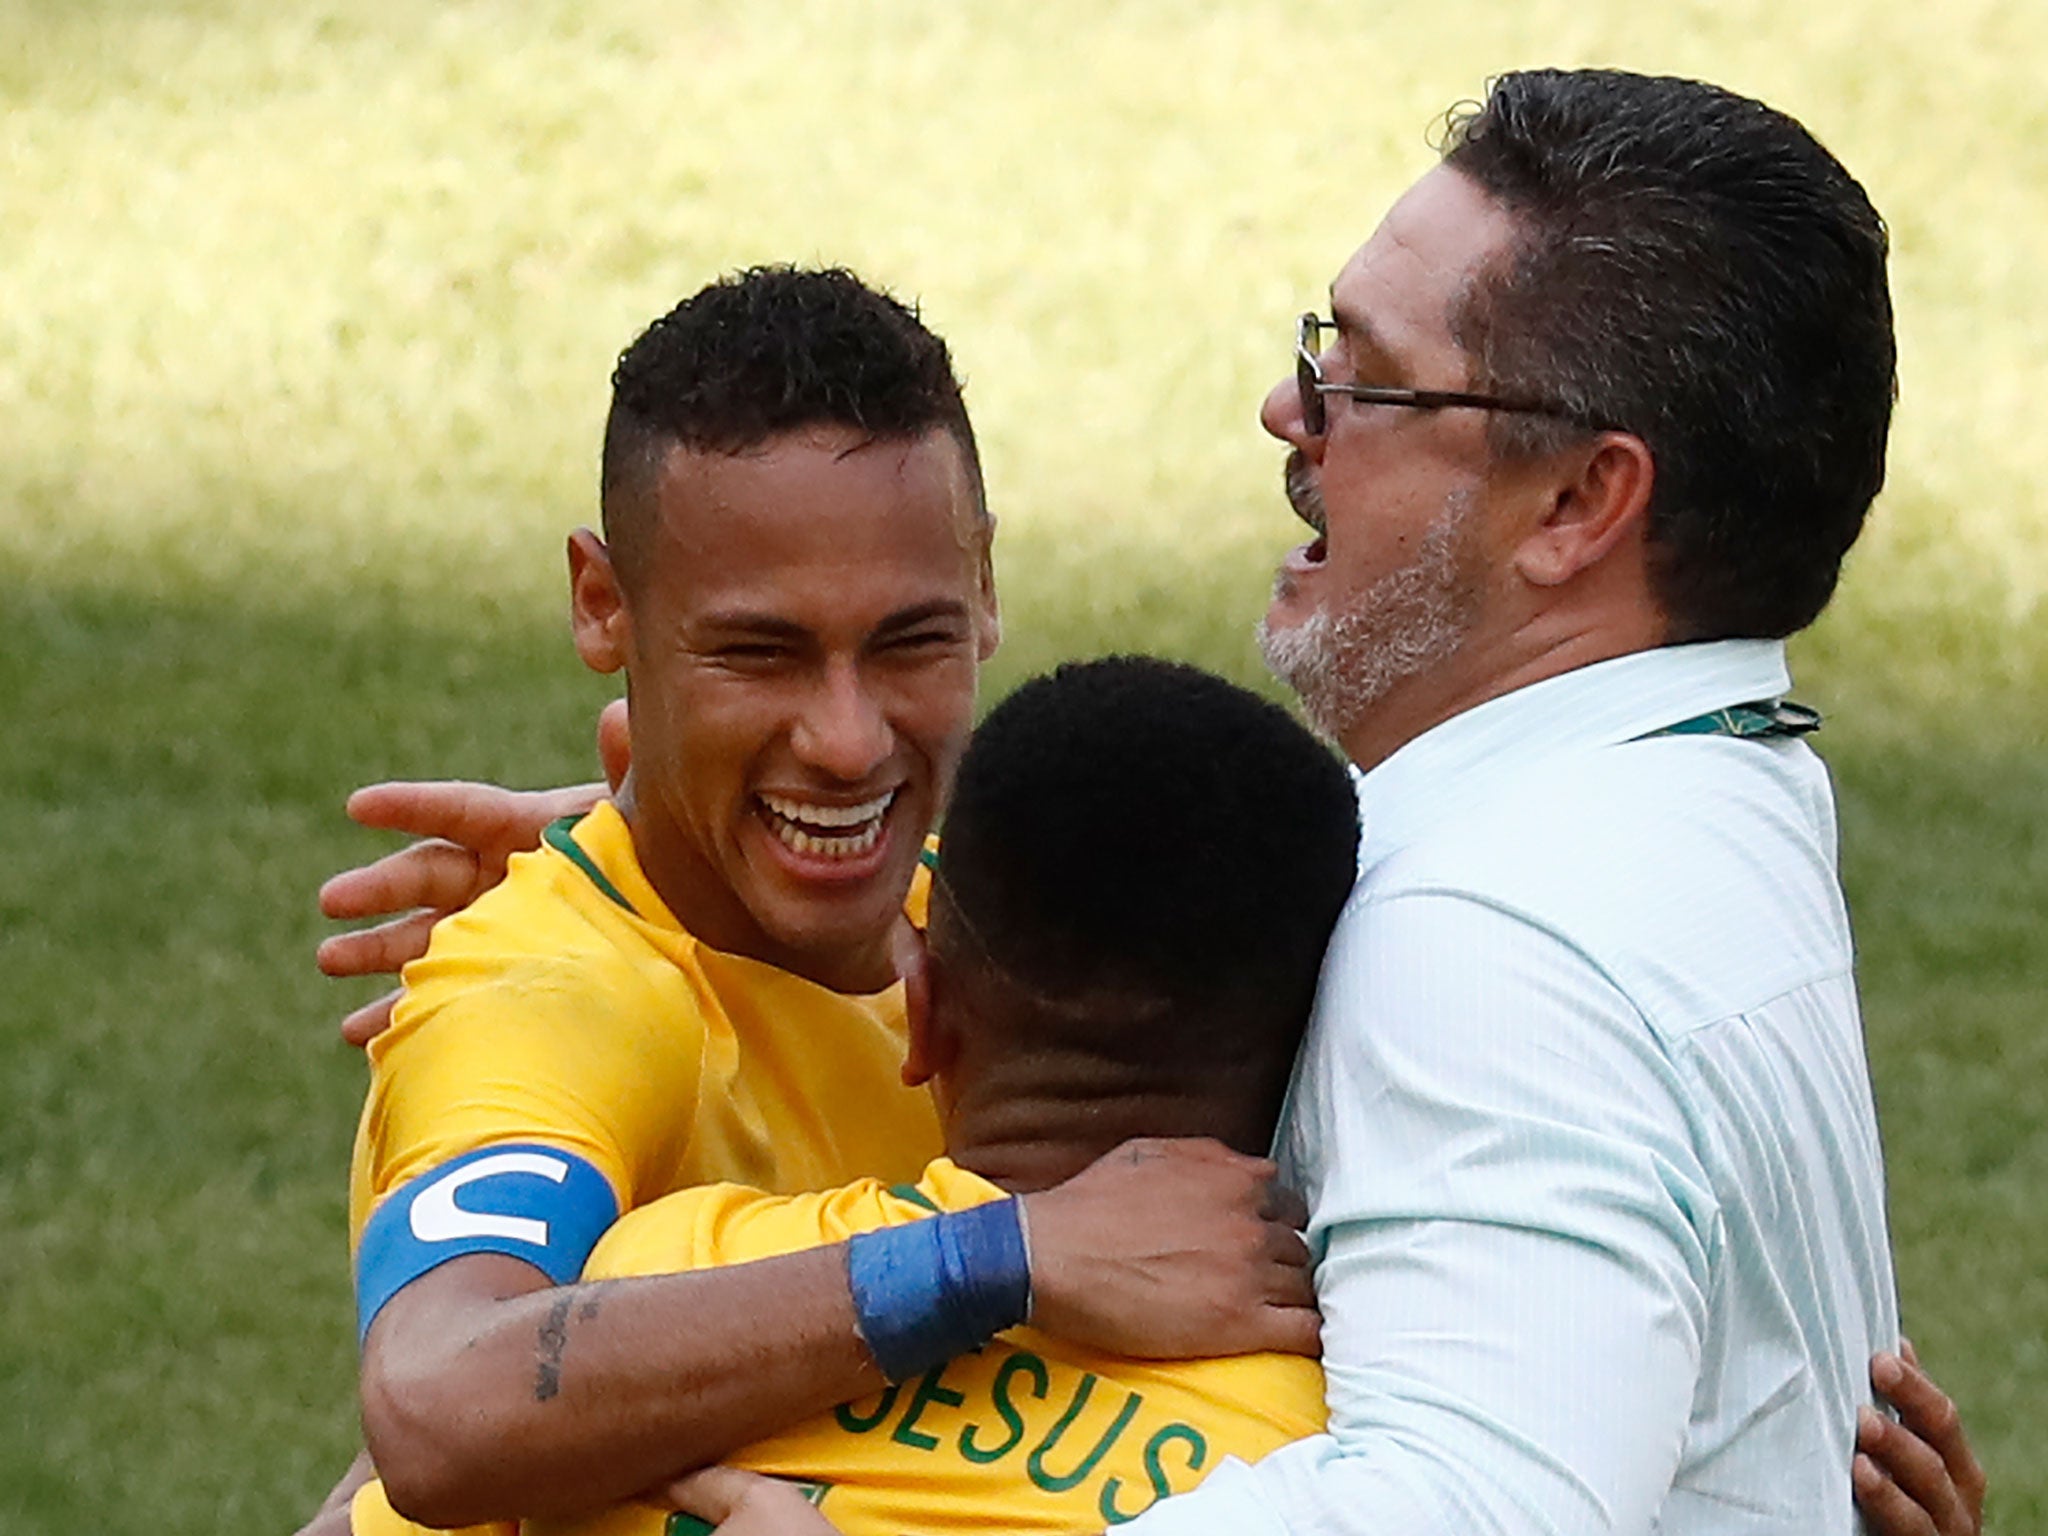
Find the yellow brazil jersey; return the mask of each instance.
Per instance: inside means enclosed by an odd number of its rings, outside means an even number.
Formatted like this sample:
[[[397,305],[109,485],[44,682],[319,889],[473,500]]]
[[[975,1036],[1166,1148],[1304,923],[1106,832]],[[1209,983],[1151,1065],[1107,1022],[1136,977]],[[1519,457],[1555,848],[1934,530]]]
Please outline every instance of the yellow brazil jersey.
[[[728,1179],[782,1192],[827,1187],[859,1176],[912,1177],[938,1149],[937,1119],[927,1094],[901,1085],[904,1033],[901,986],[870,996],[845,996],[767,964],[702,946],[678,925],[640,870],[623,817],[607,802],[570,827],[557,825],[540,851],[515,857],[501,885],[435,927],[427,955],[409,965],[392,1027],[370,1045],[372,1084],[359,1128],[351,1176],[351,1234],[359,1235],[375,1203],[397,1186],[478,1147],[531,1141],[575,1153],[605,1176],[622,1211],[688,1186]],[[927,878],[921,869],[910,906],[921,918]]]
[[[1022,1327],[969,1356],[737,1452],[729,1463],[804,1483],[827,1517],[850,1536],[936,1536],[950,1532],[1092,1532],[1133,1517],[1169,1492],[1185,1491],[1227,1454],[1250,1460],[1324,1427],[1323,1385],[1318,1365],[1301,1357],[1265,1355],[1176,1363],[1110,1358]],[[868,1179],[829,1193],[779,1198],[732,1186],[698,1189],[657,1202],[624,1218],[599,1242],[585,1278],[687,1270],[778,1255],[1002,1197],[997,1187],[941,1158],[914,1187]],[[527,1521],[523,1536],[656,1536],[704,1527],[643,1504],[627,1504],[578,1521]]]
[[[352,1247],[387,1194],[413,1200],[409,1227],[357,1279],[365,1313],[433,1259],[424,1238],[548,1230],[572,1225],[558,1208],[517,1206],[521,1184],[549,1191],[544,1178],[595,1183],[595,1222],[682,1188],[730,1179],[780,1191],[829,1187],[863,1175],[911,1178],[940,1147],[936,1115],[927,1093],[903,1087],[904,1023],[901,985],[870,996],[844,996],[775,967],[699,944],[666,909],[641,870],[623,817],[606,802],[575,823],[551,827],[541,850],[513,858],[505,881],[435,927],[427,954],[407,967],[392,1027],[370,1045],[372,1083],[359,1127],[351,1173],[350,1226]],[[397,1518],[372,1482],[351,1506],[358,1536],[417,1529]],[[566,1280],[581,1266],[588,1236],[559,1269],[539,1248],[501,1246]],[[921,922],[929,887],[921,868],[906,907]],[[492,1183],[512,1188],[513,1207],[490,1211]],[[443,1177],[424,1177],[467,1158],[471,1166]]]

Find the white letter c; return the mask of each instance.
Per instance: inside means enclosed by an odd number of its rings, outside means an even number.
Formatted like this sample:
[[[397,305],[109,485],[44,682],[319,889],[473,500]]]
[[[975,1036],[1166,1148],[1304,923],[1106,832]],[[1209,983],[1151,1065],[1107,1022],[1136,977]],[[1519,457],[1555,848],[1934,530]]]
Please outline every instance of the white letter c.
[[[475,1237],[494,1237],[545,1247],[549,1236],[548,1222],[539,1219],[465,1210],[454,1201],[457,1190],[473,1182],[503,1174],[526,1174],[544,1177],[559,1185],[567,1179],[569,1167],[563,1159],[531,1152],[505,1152],[477,1160],[448,1174],[421,1190],[414,1198],[408,1215],[413,1236],[422,1242],[442,1242]]]

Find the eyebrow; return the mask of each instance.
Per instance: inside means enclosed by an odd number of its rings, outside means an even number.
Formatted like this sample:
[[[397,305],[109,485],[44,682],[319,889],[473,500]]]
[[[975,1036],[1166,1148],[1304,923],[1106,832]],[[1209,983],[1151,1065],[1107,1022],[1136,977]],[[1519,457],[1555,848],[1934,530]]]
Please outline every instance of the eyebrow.
[[[814,633],[806,626],[773,613],[742,609],[714,611],[701,620],[704,629],[721,633],[750,635],[788,641],[802,641]],[[938,620],[967,620],[971,614],[968,605],[958,600],[942,599],[914,605],[889,614],[875,628],[876,635],[889,636]]]
[[[968,604],[954,599],[940,599],[912,606],[889,615],[877,628],[878,634],[891,634],[940,620],[968,620],[971,616]]]
[[[1350,344],[1364,347],[1383,356],[1391,356],[1385,340],[1375,329],[1367,317],[1355,310],[1339,306],[1333,286],[1329,293],[1330,314],[1340,337]]]

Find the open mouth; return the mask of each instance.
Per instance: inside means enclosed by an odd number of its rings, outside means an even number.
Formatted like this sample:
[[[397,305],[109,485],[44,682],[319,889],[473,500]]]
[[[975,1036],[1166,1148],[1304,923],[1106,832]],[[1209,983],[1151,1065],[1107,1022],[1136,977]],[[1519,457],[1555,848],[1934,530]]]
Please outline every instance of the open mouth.
[[[1299,448],[1289,452],[1283,468],[1284,493],[1292,511],[1320,537],[1327,532],[1327,515],[1313,467],[1305,454]]]
[[[831,805],[764,791],[758,795],[766,824],[777,839],[796,854],[815,859],[855,859],[873,851],[881,837],[889,811],[899,791],[895,789],[873,799],[850,805]]]

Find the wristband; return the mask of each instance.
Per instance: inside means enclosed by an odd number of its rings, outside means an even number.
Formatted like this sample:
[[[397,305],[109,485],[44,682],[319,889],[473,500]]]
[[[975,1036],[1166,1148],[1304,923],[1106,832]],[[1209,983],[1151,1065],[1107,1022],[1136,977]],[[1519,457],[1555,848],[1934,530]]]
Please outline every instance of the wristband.
[[[1030,1311],[1030,1270],[1021,1199],[1015,1197],[853,1236],[848,1245],[848,1275],[860,1335],[889,1381],[899,1382],[987,1343],[996,1333],[1025,1321]]]

